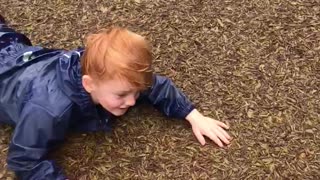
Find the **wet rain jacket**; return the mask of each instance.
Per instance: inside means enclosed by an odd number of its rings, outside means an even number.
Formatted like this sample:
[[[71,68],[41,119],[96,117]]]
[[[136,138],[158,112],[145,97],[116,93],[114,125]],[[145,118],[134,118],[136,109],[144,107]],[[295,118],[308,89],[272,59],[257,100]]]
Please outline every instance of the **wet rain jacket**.
[[[48,49],[37,46],[32,46],[28,38],[24,35],[16,32],[0,22],[0,123],[8,124],[14,126],[14,132],[10,143],[7,161],[9,169],[13,170],[19,179],[66,179],[61,169],[51,160],[47,160],[46,156],[49,150],[63,140],[67,130],[93,131],[104,130],[106,131],[110,129],[108,121],[112,118],[109,112],[94,104],[90,96],[84,89],[81,83],[81,77],[80,58],[84,50],[80,49],[69,51],[58,49]],[[154,75],[153,84],[151,88],[141,94],[139,98],[147,100],[166,115],[171,117],[184,119],[194,108],[190,101],[175,87],[171,80],[161,76]]]

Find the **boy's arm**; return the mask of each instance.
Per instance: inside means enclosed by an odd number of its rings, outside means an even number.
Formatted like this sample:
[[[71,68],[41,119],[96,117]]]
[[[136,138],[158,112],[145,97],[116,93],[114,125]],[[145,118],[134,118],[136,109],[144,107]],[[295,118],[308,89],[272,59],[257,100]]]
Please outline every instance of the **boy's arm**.
[[[153,85],[150,89],[146,91],[141,94],[140,98],[149,100],[154,106],[168,116],[188,120],[192,127],[193,131],[199,142],[203,145],[206,143],[204,136],[207,136],[221,147],[224,147],[223,143],[228,144],[230,143],[231,138],[228,133],[224,130],[229,128],[226,124],[208,117],[203,116],[202,114],[198,112],[192,104],[187,98],[180,90],[176,88],[172,81],[167,78],[158,75],[154,75]]]
[[[68,125],[63,119],[68,118],[64,116],[56,118],[50,113],[38,105],[29,102],[22,111],[19,122],[15,128],[12,140],[9,147],[8,158],[7,160],[8,164],[8,168],[14,171],[19,179],[27,180],[44,179],[61,180],[66,178],[63,174],[61,169],[56,166],[54,162],[46,159],[46,156],[49,148],[63,139]]]
[[[145,99],[152,103],[155,107],[166,115],[170,117],[178,118],[183,119],[195,108],[193,104],[190,101],[174,84],[171,80],[165,77],[157,75],[153,75],[153,83],[152,87],[145,91],[141,93],[140,100],[144,100]]]

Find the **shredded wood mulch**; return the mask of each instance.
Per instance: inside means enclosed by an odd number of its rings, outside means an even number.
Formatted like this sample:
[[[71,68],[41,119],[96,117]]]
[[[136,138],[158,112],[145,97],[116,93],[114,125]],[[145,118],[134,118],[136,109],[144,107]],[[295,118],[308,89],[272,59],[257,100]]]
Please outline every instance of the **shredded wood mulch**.
[[[230,133],[234,138],[230,147],[221,149],[211,142],[204,146],[200,145],[192,134],[191,127],[184,121],[166,118],[151,107],[145,105],[132,109],[128,114],[117,120],[114,131],[110,133],[70,134],[62,147],[50,155],[54,159],[65,169],[65,173],[72,179],[219,179],[320,179],[320,37],[320,2],[316,0],[273,0],[253,0],[249,1],[211,0],[153,0],[111,0],[107,1],[99,0],[86,1],[70,0],[47,1],[43,0],[0,0],[0,12],[7,20],[11,26],[28,35],[34,44],[54,48],[72,49],[83,45],[83,38],[87,34],[112,25],[122,26],[146,36],[151,42],[153,46],[155,72],[170,77],[188,96],[202,113],[231,125]],[[13,129],[7,126],[0,126],[0,179],[13,179],[14,175],[6,169],[5,159]]]

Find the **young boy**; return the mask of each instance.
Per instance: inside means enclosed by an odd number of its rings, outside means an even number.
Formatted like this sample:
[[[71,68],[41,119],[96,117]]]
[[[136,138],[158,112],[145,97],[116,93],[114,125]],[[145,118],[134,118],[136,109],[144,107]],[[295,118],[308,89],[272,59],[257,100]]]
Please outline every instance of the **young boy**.
[[[152,74],[151,67],[152,61],[150,48],[146,40],[141,36],[122,28],[112,28],[87,37],[85,49],[80,49],[69,51],[58,49],[48,49],[32,45],[29,39],[24,35],[15,31],[7,26],[4,20],[0,15],[0,122],[8,124],[15,127],[9,149],[7,162],[10,169],[14,171],[19,179],[66,179],[61,170],[53,161],[46,159],[47,152],[64,139],[67,130],[94,131],[109,129],[108,122],[114,116],[121,116],[131,107],[135,105],[136,101],[147,100],[169,117],[184,119],[190,122],[194,133],[201,144],[205,144],[204,136],[208,137],[221,147],[225,144],[229,144],[231,138],[223,128],[229,128],[223,123],[204,116],[199,113],[183,93],[179,91],[169,79],[161,76]]]

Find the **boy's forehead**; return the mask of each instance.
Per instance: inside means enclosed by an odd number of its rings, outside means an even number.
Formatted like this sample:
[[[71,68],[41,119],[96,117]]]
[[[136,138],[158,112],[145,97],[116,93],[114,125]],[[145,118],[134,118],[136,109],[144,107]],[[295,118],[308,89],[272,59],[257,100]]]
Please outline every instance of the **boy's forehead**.
[[[115,91],[124,91],[129,92],[136,91],[136,89],[133,85],[128,82],[124,80],[116,79],[112,79],[114,80],[109,80],[105,83],[105,87],[111,89]]]

